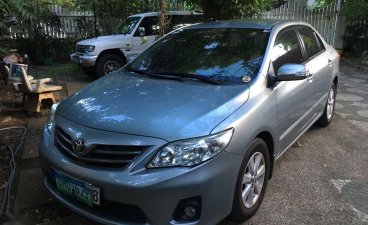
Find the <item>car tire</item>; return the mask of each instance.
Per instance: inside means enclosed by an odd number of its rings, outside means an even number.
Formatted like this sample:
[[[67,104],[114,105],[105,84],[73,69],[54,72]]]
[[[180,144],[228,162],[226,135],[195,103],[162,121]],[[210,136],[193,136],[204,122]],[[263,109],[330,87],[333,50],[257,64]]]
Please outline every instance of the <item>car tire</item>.
[[[244,157],[238,176],[235,190],[234,194],[233,205],[232,211],[230,215],[230,219],[240,222],[245,220],[253,216],[257,211],[260,206],[262,201],[265,194],[266,188],[268,182],[270,170],[270,160],[267,145],[262,139],[256,138],[252,143],[250,147]],[[259,167],[257,167],[256,172],[251,171],[252,165],[254,166],[254,160],[259,160]],[[245,197],[243,199],[243,193]],[[263,170],[260,168],[263,167]]]
[[[336,96],[337,90],[335,84],[332,84],[328,94],[328,98],[325,106],[324,111],[320,118],[318,119],[317,124],[318,125],[322,127],[325,127],[329,125],[332,121],[334,114],[336,100]]]
[[[96,73],[98,77],[101,77],[107,75],[107,74],[116,70],[122,67],[126,62],[127,61],[123,59],[119,56],[114,54],[105,54],[100,57],[96,63]]]

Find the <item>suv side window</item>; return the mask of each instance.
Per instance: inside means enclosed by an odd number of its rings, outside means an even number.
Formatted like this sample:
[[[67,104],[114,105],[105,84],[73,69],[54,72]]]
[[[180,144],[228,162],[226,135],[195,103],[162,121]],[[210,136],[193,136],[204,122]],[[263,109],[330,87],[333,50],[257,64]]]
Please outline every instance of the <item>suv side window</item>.
[[[145,36],[147,36],[156,35],[159,29],[158,26],[158,20],[157,16],[151,16],[143,18],[142,22],[140,23],[139,27],[144,27],[145,29]],[[137,29],[134,36],[140,36],[139,33],[139,29]]]
[[[299,27],[298,30],[301,37],[305,46],[307,57],[309,59],[316,55],[323,50],[320,45],[317,38],[315,33],[312,29],[305,27]]]
[[[276,38],[275,44],[272,51],[272,60],[273,68],[276,73],[282,65],[290,63],[300,64],[303,63],[303,55],[302,50],[299,39],[294,29],[289,29],[285,31],[281,31]]]

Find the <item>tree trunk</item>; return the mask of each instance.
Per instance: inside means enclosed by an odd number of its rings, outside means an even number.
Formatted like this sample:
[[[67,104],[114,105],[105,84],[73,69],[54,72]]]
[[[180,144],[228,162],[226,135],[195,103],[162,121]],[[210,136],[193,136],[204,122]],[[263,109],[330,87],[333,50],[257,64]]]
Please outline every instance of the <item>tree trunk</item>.
[[[165,0],[159,0],[160,13],[159,14],[159,32],[158,37],[161,37],[165,35],[167,31],[168,26],[167,11],[167,1]]]

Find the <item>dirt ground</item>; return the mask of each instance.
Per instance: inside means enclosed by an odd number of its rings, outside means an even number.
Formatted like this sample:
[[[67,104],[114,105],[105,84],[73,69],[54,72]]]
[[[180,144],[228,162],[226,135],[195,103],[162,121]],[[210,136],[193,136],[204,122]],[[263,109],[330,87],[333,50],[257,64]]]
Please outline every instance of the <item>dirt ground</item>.
[[[29,121],[36,119],[45,121],[48,115],[48,109],[44,109],[41,113],[28,113],[22,109],[22,94],[15,93],[11,85],[6,86],[4,81],[0,80],[0,203],[3,203],[4,193],[7,186],[10,173],[10,166],[9,162],[11,157],[11,153],[8,148],[9,147],[15,150],[19,145],[23,130],[21,129],[1,130],[2,129],[12,127],[27,127]],[[63,90],[58,94],[58,98],[62,99],[67,96],[66,87],[66,82],[85,82],[90,80],[76,65],[70,64],[55,64],[51,67],[41,66],[29,66],[28,75],[32,75],[36,79],[51,77],[54,84],[63,86]],[[71,212],[60,206],[56,206],[30,209],[22,213],[22,217],[33,224],[45,222],[49,219],[54,219],[59,216],[65,216]],[[16,156],[16,163],[18,167],[12,188],[11,202],[13,207],[17,186],[17,181],[19,177],[19,172],[23,169],[31,168],[38,165],[38,160],[30,160],[22,162],[22,155],[23,145]],[[38,139],[42,131],[42,127],[28,129],[26,133],[25,139]],[[0,224],[2,224],[4,218],[0,216]]]

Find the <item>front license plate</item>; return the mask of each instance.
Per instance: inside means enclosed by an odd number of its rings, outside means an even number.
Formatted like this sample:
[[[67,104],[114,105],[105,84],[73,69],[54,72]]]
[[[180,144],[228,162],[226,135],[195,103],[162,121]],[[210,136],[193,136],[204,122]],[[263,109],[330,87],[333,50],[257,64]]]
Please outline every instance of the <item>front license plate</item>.
[[[81,202],[90,206],[96,205],[100,205],[100,190],[99,188],[87,183],[72,177],[61,172],[56,170],[53,170],[53,176],[56,184],[57,190],[66,195],[70,196],[75,199],[76,199]]]

